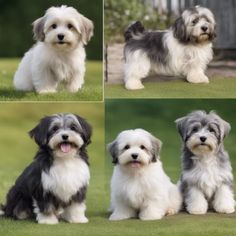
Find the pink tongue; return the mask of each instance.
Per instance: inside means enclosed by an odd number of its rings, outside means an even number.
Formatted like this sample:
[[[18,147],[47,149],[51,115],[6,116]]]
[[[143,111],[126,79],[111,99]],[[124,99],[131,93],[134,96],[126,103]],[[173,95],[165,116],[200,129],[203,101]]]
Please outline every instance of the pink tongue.
[[[138,162],[132,162],[131,165],[132,168],[138,168],[142,165]]]
[[[70,152],[71,148],[71,144],[67,143],[62,143],[60,146],[60,148],[63,153],[67,153]]]

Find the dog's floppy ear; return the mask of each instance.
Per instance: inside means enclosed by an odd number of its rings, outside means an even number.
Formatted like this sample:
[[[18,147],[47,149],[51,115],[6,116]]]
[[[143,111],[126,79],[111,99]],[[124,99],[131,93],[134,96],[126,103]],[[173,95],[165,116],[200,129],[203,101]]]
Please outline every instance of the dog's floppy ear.
[[[94,26],[92,21],[87,18],[81,14],[79,14],[79,27],[82,39],[81,37],[81,39],[84,45],[88,45],[87,44],[90,40],[93,35]]]
[[[182,117],[175,120],[175,121],[177,129],[183,140],[185,139],[185,127],[186,117]]]
[[[227,122],[224,120],[213,111],[211,111],[210,114],[211,115],[219,122],[221,134],[220,137],[221,135],[221,140],[223,140],[229,133],[231,129],[231,125]]]
[[[175,39],[176,38],[181,42],[185,43],[189,41],[189,39],[187,35],[186,28],[184,21],[182,17],[179,17],[175,22],[172,27],[173,29]]]
[[[158,158],[159,159],[160,157],[160,152],[162,144],[162,142],[158,139],[152,135],[151,135],[152,151],[153,155],[152,160],[152,162],[156,162]]]
[[[45,17],[42,17],[38,19],[33,22],[33,27],[34,39],[38,41],[44,41],[45,37],[44,30],[44,25],[46,20]]]
[[[117,164],[118,162],[118,151],[117,142],[115,139],[114,141],[108,144],[107,147],[107,148],[111,155],[113,160],[112,159],[112,163]]]
[[[77,115],[75,115],[78,121],[81,126],[82,130],[82,135],[81,133],[84,143],[86,146],[91,143],[92,129],[91,125],[84,119],[81,117]]]
[[[34,128],[30,131],[29,132],[30,137],[34,139],[37,144],[41,147],[46,145],[48,140],[47,139],[48,131],[51,121],[51,117],[47,116],[40,120],[39,124]]]

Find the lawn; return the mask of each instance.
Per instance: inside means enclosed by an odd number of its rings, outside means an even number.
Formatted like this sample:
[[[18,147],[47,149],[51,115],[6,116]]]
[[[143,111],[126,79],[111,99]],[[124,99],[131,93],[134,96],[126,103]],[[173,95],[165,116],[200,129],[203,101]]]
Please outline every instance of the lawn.
[[[15,91],[12,84],[14,74],[21,59],[0,59],[0,101],[61,101],[103,101],[103,75],[102,62],[98,61],[87,61],[86,68],[85,84],[80,91],[74,94],[66,92],[61,86],[59,92],[55,94],[47,94],[39,95],[34,92],[25,92]]]
[[[168,81],[144,82],[145,88],[141,90],[131,91],[126,90],[123,84],[106,84],[105,89],[105,98],[236,98],[236,78],[223,78],[218,76],[210,79],[210,84],[192,84],[185,81],[181,79],[177,79]]]
[[[185,115],[189,112],[196,109],[215,110],[226,120],[231,123],[232,129],[230,134],[225,140],[225,146],[230,155],[234,171],[234,176],[236,176],[236,148],[235,144],[236,136],[236,116],[235,114],[236,100],[184,100],[180,99],[176,100],[169,99],[163,100],[114,100],[106,99],[105,127],[106,131],[105,137],[106,143],[111,142],[121,130],[136,128],[143,128],[151,132],[163,142],[161,153],[161,158],[166,172],[171,178],[173,182],[177,182],[180,175],[180,167],[181,141],[175,126],[174,120]],[[111,223],[109,227],[113,228],[113,235],[177,235],[181,236],[194,235],[203,235],[207,236],[212,235],[216,236],[221,235],[236,235],[236,214],[225,215],[211,212],[203,216],[194,216],[183,212],[177,215],[166,217],[160,221],[148,222],[143,222],[136,220],[128,220],[120,222]],[[112,170],[111,157],[106,153],[106,174],[111,177]],[[109,187],[109,177],[106,181],[107,190]]]

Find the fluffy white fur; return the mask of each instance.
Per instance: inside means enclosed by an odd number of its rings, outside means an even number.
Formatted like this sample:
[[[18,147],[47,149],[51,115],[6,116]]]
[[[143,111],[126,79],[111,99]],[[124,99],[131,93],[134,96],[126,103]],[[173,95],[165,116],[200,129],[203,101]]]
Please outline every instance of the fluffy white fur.
[[[35,39],[38,41],[24,56],[14,76],[14,86],[16,90],[30,91],[34,90],[39,93],[53,93],[57,91],[58,84],[62,82],[65,84],[65,88],[70,92],[77,92],[82,86],[84,82],[85,66],[85,61],[86,55],[84,47],[88,42],[93,34],[93,23],[88,19],[79,13],[74,8],[65,6],[59,7],[52,7],[47,10],[45,15],[33,22]]]
[[[129,130],[121,132],[115,141],[108,146],[113,157],[113,163],[115,158],[117,158],[117,163],[115,165],[111,181],[111,209],[112,213],[109,219],[112,220],[121,220],[130,218],[138,216],[141,220],[155,220],[160,219],[167,214],[175,214],[179,211],[182,202],[181,195],[176,185],[172,184],[169,178],[165,173],[158,155],[160,148],[161,142],[146,131],[142,129],[138,129],[134,130]],[[138,155],[134,162],[132,156],[134,154]],[[117,157],[115,155],[117,152]]]

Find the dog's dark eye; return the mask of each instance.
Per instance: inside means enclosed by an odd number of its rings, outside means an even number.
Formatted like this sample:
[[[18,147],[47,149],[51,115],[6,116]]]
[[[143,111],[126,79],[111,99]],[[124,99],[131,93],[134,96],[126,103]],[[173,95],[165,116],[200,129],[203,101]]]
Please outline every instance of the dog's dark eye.
[[[75,125],[71,125],[70,129],[74,131],[78,130],[77,129]]]
[[[71,24],[69,24],[67,25],[68,29],[72,29],[73,27],[73,25]]]
[[[126,150],[130,148],[130,147],[131,146],[127,145],[123,148]]]
[[[192,130],[192,132],[197,132],[199,130],[198,127],[194,127]]]
[[[142,149],[146,149],[144,145],[142,145],[141,144],[140,149],[144,150]]]
[[[59,126],[54,126],[52,129],[53,132],[56,132],[59,128]]]
[[[215,133],[215,130],[213,128],[209,128],[209,132],[214,133]]]
[[[54,29],[58,28],[57,27],[57,25],[56,24],[52,24],[51,28],[52,27]]]
[[[198,22],[198,18],[197,18],[193,20],[192,23],[194,25]]]

